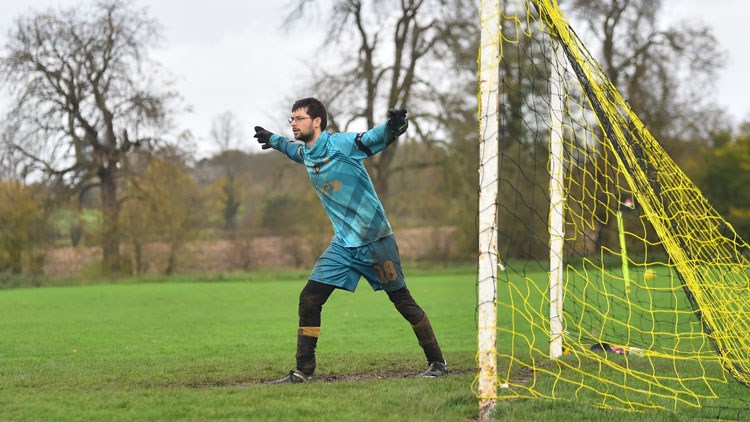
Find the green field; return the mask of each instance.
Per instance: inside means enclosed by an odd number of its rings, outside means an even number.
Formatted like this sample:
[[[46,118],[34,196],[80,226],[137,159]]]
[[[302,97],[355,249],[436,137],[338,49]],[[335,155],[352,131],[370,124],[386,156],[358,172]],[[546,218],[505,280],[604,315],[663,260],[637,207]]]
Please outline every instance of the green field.
[[[307,272],[247,274],[204,280],[176,278],[64,287],[23,288],[0,290],[0,420],[430,420],[462,421],[477,418],[477,401],[470,387],[475,375],[475,313],[476,305],[475,274],[471,268],[407,274],[410,290],[430,316],[453,374],[437,379],[424,379],[413,376],[427,365],[408,324],[396,312],[384,294],[372,292],[364,282],[356,293],[336,292],[324,308],[318,363],[319,381],[302,385],[266,385],[293,368],[297,326],[296,303]],[[597,420],[613,418],[620,420],[643,420],[646,416],[584,407],[565,401],[521,400],[498,404],[497,420]],[[679,420],[678,416],[666,412],[648,415],[648,420]]]

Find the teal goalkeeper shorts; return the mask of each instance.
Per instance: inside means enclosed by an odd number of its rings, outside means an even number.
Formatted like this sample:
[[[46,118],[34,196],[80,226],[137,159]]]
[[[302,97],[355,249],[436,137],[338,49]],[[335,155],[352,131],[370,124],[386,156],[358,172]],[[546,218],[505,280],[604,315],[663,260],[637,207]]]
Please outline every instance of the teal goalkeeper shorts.
[[[312,271],[310,280],[330,285],[353,292],[355,291],[361,277],[365,278],[374,290],[394,291],[406,286],[402,270],[399,252],[394,236],[390,235],[374,242],[360,247],[350,248],[331,243],[319,259]]]

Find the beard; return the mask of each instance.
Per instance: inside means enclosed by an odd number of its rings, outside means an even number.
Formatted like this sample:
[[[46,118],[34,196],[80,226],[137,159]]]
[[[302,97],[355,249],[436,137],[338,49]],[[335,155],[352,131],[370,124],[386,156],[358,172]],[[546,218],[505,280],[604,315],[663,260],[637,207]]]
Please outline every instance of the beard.
[[[305,143],[307,143],[313,140],[312,138],[313,134],[314,133],[304,133],[300,131],[297,135],[295,139],[301,141]]]

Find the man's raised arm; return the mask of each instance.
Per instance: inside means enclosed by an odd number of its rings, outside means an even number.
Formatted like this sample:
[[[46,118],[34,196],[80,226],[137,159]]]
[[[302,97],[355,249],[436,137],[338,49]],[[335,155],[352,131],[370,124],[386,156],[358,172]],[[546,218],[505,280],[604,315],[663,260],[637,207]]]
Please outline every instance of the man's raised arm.
[[[398,136],[402,135],[408,129],[407,109],[390,109],[388,112],[388,118],[386,123],[375,127],[366,132],[361,133],[355,140],[358,148],[363,151],[369,156],[381,152],[396,140]]]
[[[303,163],[301,152],[302,145],[295,143],[280,135],[271,132],[259,126],[255,126],[255,137],[261,145],[262,150],[263,149],[273,148],[285,154],[292,160],[299,163]]]

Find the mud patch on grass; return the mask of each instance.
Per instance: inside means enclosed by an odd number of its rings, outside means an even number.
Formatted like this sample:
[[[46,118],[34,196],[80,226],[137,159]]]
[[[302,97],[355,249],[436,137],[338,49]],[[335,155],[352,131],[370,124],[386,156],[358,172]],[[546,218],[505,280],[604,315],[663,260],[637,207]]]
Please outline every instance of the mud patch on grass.
[[[419,372],[409,371],[381,371],[377,372],[358,373],[344,374],[324,374],[316,375],[314,379],[311,383],[329,383],[351,381],[356,382],[383,379],[419,378]],[[220,381],[212,381],[190,384],[188,384],[188,387],[197,389],[225,387],[238,387],[238,388],[264,384],[271,385],[277,379],[251,380],[238,382]],[[474,369],[462,369],[458,370],[451,370],[447,376],[466,375],[475,373]]]

